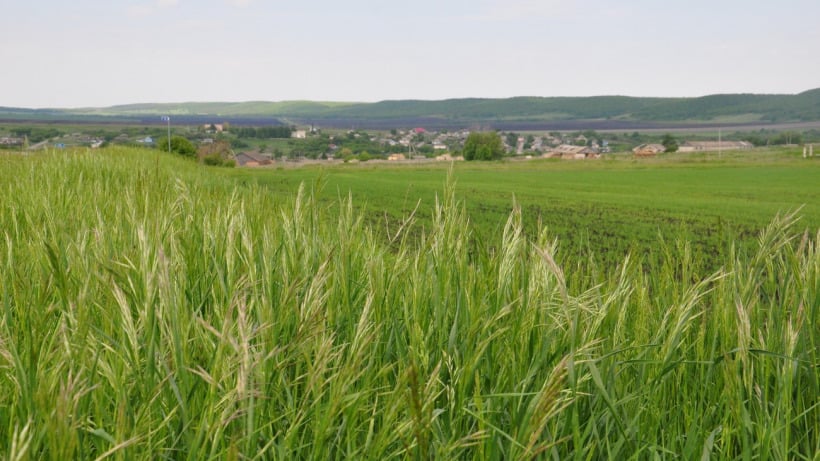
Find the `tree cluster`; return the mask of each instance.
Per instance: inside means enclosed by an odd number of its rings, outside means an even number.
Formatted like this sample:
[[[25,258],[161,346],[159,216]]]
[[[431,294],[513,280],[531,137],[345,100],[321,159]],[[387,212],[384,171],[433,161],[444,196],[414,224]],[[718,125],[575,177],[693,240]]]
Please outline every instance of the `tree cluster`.
[[[231,146],[227,141],[221,140],[223,141],[216,141],[211,144],[206,144],[199,147],[197,151],[197,156],[203,164],[211,166],[221,166],[234,167],[236,164]]]
[[[763,132],[759,134],[749,134],[744,136],[743,140],[751,143],[756,146],[779,145],[802,144],[804,141],[804,137],[802,133],[790,131],[784,132]]]
[[[670,153],[678,152],[677,151],[679,147],[677,140],[670,134],[666,134],[662,137],[661,144],[665,147],[665,152]]]
[[[237,137],[244,138],[260,138],[264,139],[275,138],[290,138],[293,131],[293,127],[287,126],[271,126],[269,127],[238,127],[233,129],[232,131]]]
[[[40,142],[48,139],[57,137],[63,134],[60,130],[52,128],[24,127],[13,129],[13,134],[18,137],[26,137],[32,143]]]
[[[504,152],[503,144],[501,138],[497,132],[493,131],[487,132],[471,132],[467,138],[462,152],[465,160],[497,160],[501,158]]]

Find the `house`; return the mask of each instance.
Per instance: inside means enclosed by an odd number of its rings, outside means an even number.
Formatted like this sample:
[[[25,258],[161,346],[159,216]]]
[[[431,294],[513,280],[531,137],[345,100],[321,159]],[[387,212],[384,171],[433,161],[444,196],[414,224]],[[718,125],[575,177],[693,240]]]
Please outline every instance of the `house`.
[[[683,143],[679,147],[678,152],[691,152],[710,151],[733,150],[745,150],[750,149],[754,146],[750,143],[745,141],[688,141]]]
[[[152,137],[150,136],[146,136],[145,138],[141,138],[136,140],[137,143],[149,145],[154,144],[154,141]]]
[[[293,138],[300,139],[305,139],[307,134],[305,130],[296,130],[291,133],[291,137]]]
[[[435,159],[437,161],[463,161],[465,157],[461,156],[453,156],[449,154],[441,154],[443,155],[436,156]]]
[[[17,145],[21,145],[24,143],[23,138],[11,137],[4,137],[0,138],[0,145],[5,145],[10,146]]]
[[[256,152],[241,152],[234,157],[238,166],[250,167],[254,167],[266,165],[270,165],[272,163],[271,159],[267,157]]]
[[[561,139],[557,137],[551,136],[553,135],[548,135],[543,138],[545,143],[551,146],[556,146],[561,144]]]
[[[405,160],[405,155],[400,153],[393,153],[395,154],[390,154],[387,158],[388,161],[396,161]]]
[[[223,132],[224,128],[224,124],[204,124],[203,127],[206,132]]]
[[[638,157],[652,157],[660,153],[662,153],[666,150],[664,146],[660,144],[641,144],[633,149],[634,155]]]
[[[565,159],[575,159],[598,158],[600,157],[597,150],[591,147],[583,146],[577,146],[562,144],[553,149],[549,156],[550,157],[559,157]]]

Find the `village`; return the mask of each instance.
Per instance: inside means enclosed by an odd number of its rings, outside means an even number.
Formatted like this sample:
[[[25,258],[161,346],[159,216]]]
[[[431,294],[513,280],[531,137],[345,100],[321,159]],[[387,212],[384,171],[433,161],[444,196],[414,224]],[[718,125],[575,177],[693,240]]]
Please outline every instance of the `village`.
[[[284,157],[254,149],[239,150],[235,155],[237,165],[250,167],[270,165],[278,161],[282,163],[297,163],[336,162],[355,163],[361,161],[354,151],[345,148],[338,140],[348,138],[359,139],[374,146],[367,154],[369,162],[400,162],[463,161],[464,157],[460,153],[471,130],[443,131],[427,131],[423,127],[406,130],[393,130],[389,133],[370,134],[360,131],[351,130],[340,136],[330,136],[327,151],[320,154]],[[499,133],[507,158],[515,160],[528,160],[542,158],[577,160],[599,159],[606,154],[630,154],[636,157],[650,157],[667,152],[667,146],[657,143],[642,143],[634,147],[615,135],[618,141],[614,146],[599,133],[563,132],[552,132],[545,134],[522,134],[501,131]],[[673,150],[680,153],[695,152],[742,150],[753,149],[754,145],[747,141],[683,141]],[[308,130],[295,130],[292,137],[296,139],[306,139],[315,134]],[[374,156],[373,151],[384,153]],[[633,132],[631,139],[637,138]],[[210,138],[205,142],[213,142]]]
[[[199,156],[218,155],[241,167],[256,167],[276,164],[298,166],[318,163],[407,162],[463,161],[461,152],[470,133],[487,130],[469,129],[433,131],[421,127],[377,131],[320,129],[314,126],[262,128],[232,126],[228,123],[210,123],[197,126],[175,126],[172,135],[184,137],[196,147]],[[670,152],[684,153],[746,150],[756,147],[752,140],[761,138],[744,137],[743,133],[734,133],[730,139],[714,139],[706,135],[695,136],[691,139],[678,139],[669,134],[662,136],[655,134],[586,131],[569,132],[552,131],[547,133],[529,132],[497,131],[507,158],[515,160],[546,158],[574,160],[593,160],[609,154],[632,155],[637,158],[646,158]],[[52,130],[23,129],[12,127],[0,127],[0,149],[26,151],[80,147],[94,149],[109,145],[123,145],[153,148],[165,133],[162,128],[129,126],[103,130],[96,128],[63,133]],[[800,141],[799,135],[781,136],[774,138],[775,143]],[[766,141],[767,145],[773,141],[770,136]]]

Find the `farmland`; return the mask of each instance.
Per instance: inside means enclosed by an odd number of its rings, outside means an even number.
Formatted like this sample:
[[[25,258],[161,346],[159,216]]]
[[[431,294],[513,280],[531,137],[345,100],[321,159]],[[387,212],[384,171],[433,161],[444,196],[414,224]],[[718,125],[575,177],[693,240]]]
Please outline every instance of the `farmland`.
[[[524,229],[531,237],[542,226],[559,239],[561,248],[573,258],[582,257],[589,250],[609,264],[617,264],[630,250],[640,255],[653,251],[660,236],[673,240],[679,236],[697,247],[711,271],[721,263],[716,257],[734,242],[749,249],[759,231],[777,214],[800,209],[801,226],[811,229],[820,228],[820,188],[816,185],[820,162],[801,159],[799,150],[778,149],[751,153],[733,153],[718,157],[717,153],[674,156],[639,162],[630,157],[612,156],[602,162],[571,162],[551,160],[497,164],[456,163],[452,172],[457,197],[463,202],[476,234],[484,241],[498,235],[514,204],[521,208]],[[428,215],[450,172],[448,165],[394,166],[379,165],[354,165],[337,168],[317,168],[275,172],[239,170],[229,173],[236,181],[259,184],[279,194],[286,194],[301,183],[321,183],[320,197],[332,202],[350,193],[376,227],[401,220],[419,204],[422,218]]]
[[[153,150],[115,147],[101,150],[0,156],[0,455],[7,459],[150,459],[515,459],[734,458],[811,459],[820,451],[820,202],[820,162],[788,149],[743,154],[668,156],[638,162],[625,157],[586,162],[543,161],[419,166],[360,165],[250,170],[209,168]]]

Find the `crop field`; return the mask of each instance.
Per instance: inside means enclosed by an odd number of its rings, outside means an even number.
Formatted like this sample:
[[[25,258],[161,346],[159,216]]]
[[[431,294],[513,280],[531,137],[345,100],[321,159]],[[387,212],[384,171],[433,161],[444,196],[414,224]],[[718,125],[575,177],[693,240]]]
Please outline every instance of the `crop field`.
[[[820,159],[802,159],[797,151],[667,157],[638,162],[624,158],[593,162],[547,161],[418,166],[374,164],[251,170],[209,168],[148,149],[113,148],[0,157],[0,459],[738,459],[813,460],[820,449]]]
[[[733,244],[752,250],[758,232],[777,215],[799,210],[798,228],[820,229],[820,159],[803,159],[799,151],[782,149],[754,153],[692,154],[638,161],[631,157],[613,156],[609,161],[575,162],[548,160],[494,164],[455,163],[451,172],[449,165],[352,165],[341,167],[271,170],[237,170],[231,173],[236,182],[257,184],[276,193],[287,195],[302,183],[316,186],[320,197],[331,204],[350,194],[376,229],[388,233],[418,206],[416,216],[422,223],[429,217],[436,198],[451,174],[457,198],[466,208],[471,230],[477,241],[493,241],[502,231],[508,215],[515,206],[520,207],[524,232],[532,237],[545,227],[560,242],[559,257],[565,259],[587,258],[592,253],[597,261],[610,266],[618,264],[626,255],[650,259],[655,255],[659,240],[685,240],[698,250],[705,270],[714,271],[722,264],[722,256]]]

